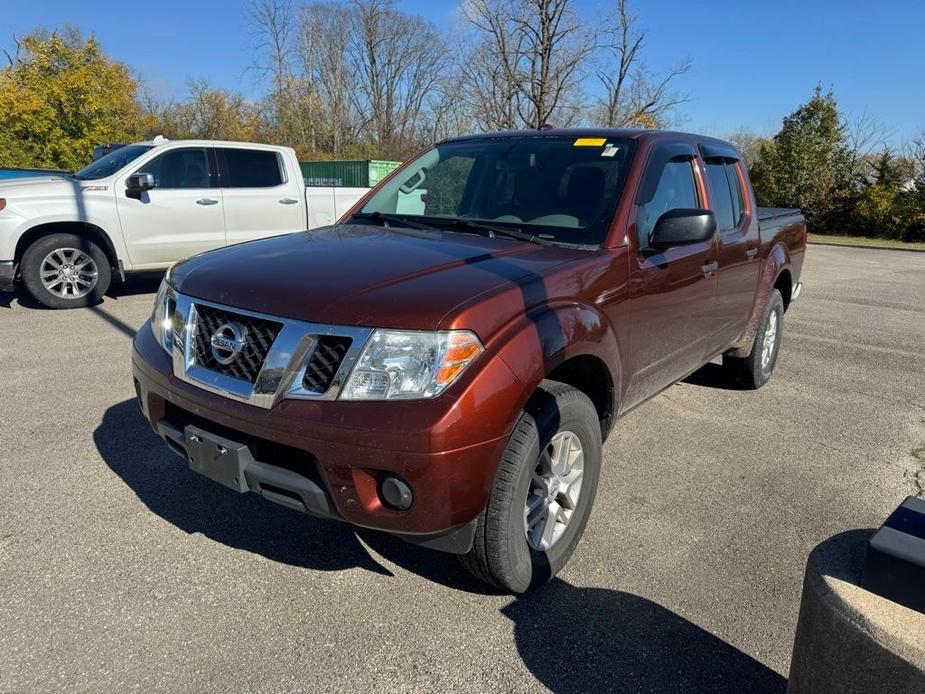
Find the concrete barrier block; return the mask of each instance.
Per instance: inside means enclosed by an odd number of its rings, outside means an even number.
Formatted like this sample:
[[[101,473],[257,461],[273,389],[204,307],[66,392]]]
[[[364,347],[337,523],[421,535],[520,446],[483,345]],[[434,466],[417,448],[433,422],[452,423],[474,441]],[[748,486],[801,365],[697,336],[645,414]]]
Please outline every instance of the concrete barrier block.
[[[857,530],[840,534],[818,545],[810,555],[807,566],[789,679],[788,694],[850,694],[854,693],[925,694],[925,615],[883,598],[859,587],[866,543],[874,532]]]

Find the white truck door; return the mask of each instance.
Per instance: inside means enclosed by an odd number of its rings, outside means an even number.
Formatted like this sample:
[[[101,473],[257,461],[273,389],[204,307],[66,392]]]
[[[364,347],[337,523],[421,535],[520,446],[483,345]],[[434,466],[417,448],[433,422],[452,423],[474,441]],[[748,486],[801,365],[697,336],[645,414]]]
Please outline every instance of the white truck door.
[[[140,195],[140,199],[130,198],[125,193],[125,174],[116,183],[116,203],[126,245],[134,270],[143,267],[161,267],[191,255],[222,246],[225,242],[225,228],[221,190],[217,187],[218,179],[207,147],[181,147],[167,150],[129,173],[151,173],[155,180],[155,188]]]
[[[304,230],[306,226],[305,197],[302,176],[298,169],[289,173],[283,155],[280,151],[228,146],[215,148],[219,163],[225,217],[226,239],[229,244]]]
[[[361,198],[368,192],[370,188],[336,187],[319,187],[311,186],[304,189],[308,208],[308,229],[314,229],[332,225],[341,217]]]
[[[335,206],[334,188],[330,187],[316,187],[312,186],[305,189],[308,212],[308,226],[310,230],[331,225],[336,221],[337,217]]]

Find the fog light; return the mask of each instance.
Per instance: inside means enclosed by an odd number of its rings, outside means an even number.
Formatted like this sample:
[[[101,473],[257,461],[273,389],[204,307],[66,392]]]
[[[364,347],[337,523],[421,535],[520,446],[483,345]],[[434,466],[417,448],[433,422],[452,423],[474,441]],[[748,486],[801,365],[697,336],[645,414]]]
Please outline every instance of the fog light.
[[[408,484],[399,477],[388,475],[381,480],[379,487],[379,496],[384,505],[394,510],[404,511],[409,509],[413,502],[413,494]]]

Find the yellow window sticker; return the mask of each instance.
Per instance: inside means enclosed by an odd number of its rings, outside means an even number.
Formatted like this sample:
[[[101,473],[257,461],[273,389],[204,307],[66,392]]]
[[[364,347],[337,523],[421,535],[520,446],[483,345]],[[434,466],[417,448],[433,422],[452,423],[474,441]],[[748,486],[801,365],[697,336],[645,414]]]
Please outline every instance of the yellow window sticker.
[[[603,146],[606,142],[606,138],[596,138],[587,137],[576,139],[573,146]]]

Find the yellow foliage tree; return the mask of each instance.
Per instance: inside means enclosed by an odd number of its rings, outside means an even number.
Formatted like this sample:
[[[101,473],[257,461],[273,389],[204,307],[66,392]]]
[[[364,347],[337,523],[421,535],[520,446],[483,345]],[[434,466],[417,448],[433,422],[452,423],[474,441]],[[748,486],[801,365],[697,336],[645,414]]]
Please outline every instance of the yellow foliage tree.
[[[107,58],[94,38],[85,39],[73,28],[60,33],[33,32],[19,42],[17,54],[10,61],[10,65],[0,70],[0,166],[46,167],[76,170],[89,163],[94,146],[101,143],[133,141],[144,126],[143,117],[136,98],[137,84],[126,65]]]

